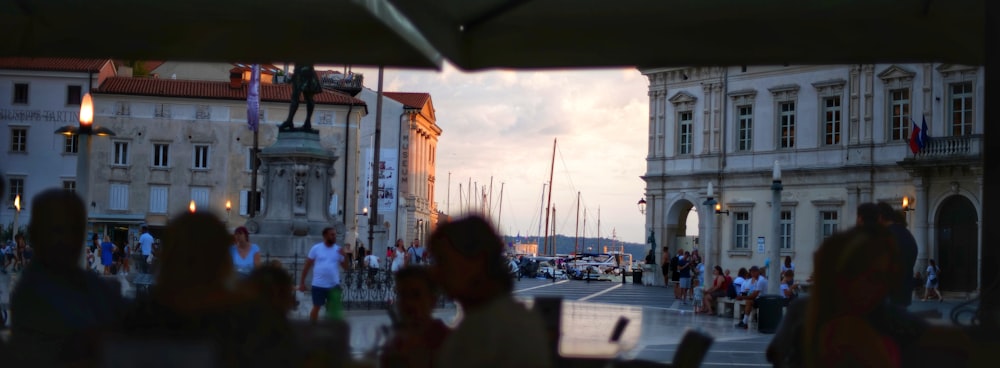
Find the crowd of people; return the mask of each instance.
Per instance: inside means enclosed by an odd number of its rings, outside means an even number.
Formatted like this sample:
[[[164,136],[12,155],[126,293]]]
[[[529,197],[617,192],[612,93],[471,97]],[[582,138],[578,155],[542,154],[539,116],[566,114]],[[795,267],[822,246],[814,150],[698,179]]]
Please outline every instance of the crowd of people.
[[[319,355],[302,353],[302,335],[295,333],[287,315],[296,303],[294,278],[277,262],[261,262],[259,247],[249,242],[245,227],[229,233],[222,222],[209,213],[184,213],[170,220],[163,234],[162,248],[157,257],[156,282],[149,295],[126,301],[112,278],[106,278],[79,265],[86,248],[81,246],[85,229],[86,209],[79,197],[70,191],[53,189],[34,197],[28,234],[36,251],[32,262],[26,265],[11,295],[11,323],[9,340],[0,340],[0,360],[10,367],[97,367],[116,355],[116,342],[144,343],[148,346],[177,345],[182,352],[206,348],[214,366],[233,367],[316,366]],[[504,261],[502,240],[486,219],[471,217],[441,225],[431,236],[428,248],[412,261],[395,268],[397,300],[394,309],[398,314],[391,338],[382,348],[382,366],[429,367],[517,366],[547,367],[553,364],[541,318],[513,299]],[[341,269],[348,267],[344,249],[336,243],[336,229],[323,229],[323,240],[311,248],[296,289],[312,291],[313,305],[309,320],[320,325],[344,317],[330,311],[339,286]],[[454,329],[433,318],[431,312],[440,290],[461,305],[464,318]],[[366,257],[361,260],[369,267],[378,268],[377,260]],[[106,239],[97,245],[103,250],[115,248]],[[408,253],[405,249],[397,249],[391,260]],[[319,311],[326,307],[326,318],[320,318]],[[432,252],[435,261],[426,262]],[[511,348],[520,354],[507,354]]]

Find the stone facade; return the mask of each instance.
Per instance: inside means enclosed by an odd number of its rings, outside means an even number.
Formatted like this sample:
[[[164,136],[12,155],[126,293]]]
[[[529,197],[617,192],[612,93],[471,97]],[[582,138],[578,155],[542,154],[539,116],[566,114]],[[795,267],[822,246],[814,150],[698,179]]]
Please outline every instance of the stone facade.
[[[767,255],[757,249],[761,237],[766,249],[777,243],[771,231],[771,178],[773,162],[778,161],[783,172],[781,254],[793,257],[799,279],[805,280],[812,271],[812,254],[828,233],[854,225],[856,207],[863,202],[884,201],[901,209],[904,196],[910,205],[905,214],[919,247],[917,270],[924,270],[928,258],[939,260],[942,290],[972,292],[979,290],[979,251],[983,245],[977,235],[982,211],[982,152],[984,68],[930,63],[926,64],[874,64],[827,66],[756,66],[641,69],[649,79],[650,113],[646,180],[647,227],[655,232],[657,245],[673,245],[673,238],[687,234],[684,224],[692,206],[698,210],[700,241],[707,242],[709,262],[731,270],[764,264]],[[929,139],[916,155],[908,148],[912,130],[926,121]],[[714,186],[714,197],[728,213],[718,214],[704,205],[710,181]]]

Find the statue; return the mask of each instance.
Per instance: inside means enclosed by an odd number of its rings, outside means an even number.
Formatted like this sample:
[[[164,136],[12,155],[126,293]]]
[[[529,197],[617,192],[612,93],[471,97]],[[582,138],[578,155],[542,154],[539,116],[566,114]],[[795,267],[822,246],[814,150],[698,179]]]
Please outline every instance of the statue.
[[[288,117],[279,127],[279,131],[291,131],[298,130],[315,133],[316,131],[311,128],[311,118],[315,104],[313,97],[316,93],[322,93],[322,86],[312,64],[304,64],[296,63],[291,81],[292,86],[291,103]],[[306,118],[301,128],[295,129],[293,119],[298,108],[300,95],[304,95],[306,103]]]

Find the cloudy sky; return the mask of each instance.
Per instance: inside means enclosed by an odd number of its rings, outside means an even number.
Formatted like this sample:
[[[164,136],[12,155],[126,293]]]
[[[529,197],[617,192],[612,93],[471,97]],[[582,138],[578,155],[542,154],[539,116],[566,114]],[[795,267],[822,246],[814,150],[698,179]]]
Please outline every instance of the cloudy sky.
[[[558,139],[553,182],[552,203],[556,210],[555,224],[558,234],[575,235],[577,191],[581,193],[580,227],[582,232],[584,207],[587,212],[587,236],[597,236],[598,207],[600,209],[601,237],[609,237],[615,229],[620,240],[644,243],[644,217],[638,213],[636,204],[643,194],[644,183],[639,177],[644,173],[648,128],[647,80],[635,68],[619,69],[541,71],[495,71],[466,73],[446,64],[441,72],[385,69],[385,91],[430,92],[436,111],[437,123],[443,130],[438,146],[436,198],[441,211],[449,212],[449,172],[451,177],[450,213],[460,215],[459,183],[464,195],[470,181],[488,187],[493,178],[493,212],[502,211],[499,226],[508,235],[537,236],[542,212],[542,186],[549,178],[553,139]],[[354,68],[366,75],[370,88],[377,86],[377,69]],[[504,188],[502,210],[499,197],[501,182]]]

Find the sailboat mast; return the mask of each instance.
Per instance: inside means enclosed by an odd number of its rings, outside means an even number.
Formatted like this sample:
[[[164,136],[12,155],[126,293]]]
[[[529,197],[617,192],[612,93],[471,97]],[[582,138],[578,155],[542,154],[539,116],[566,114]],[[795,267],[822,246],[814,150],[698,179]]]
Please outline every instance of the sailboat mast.
[[[555,227],[556,223],[556,209],[554,205],[552,208],[552,240],[551,253],[547,254],[550,256],[554,256],[556,253],[556,231]]]
[[[492,200],[493,180],[493,176],[491,176],[490,179],[489,193],[488,200],[488,206],[486,206],[488,210],[487,215],[492,215],[492,208],[493,210],[492,204]]]
[[[551,208],[551,197],[553,182],[554,165],[554,161],[556,150],[556,145],[557,141],[554,137],[553,147],[553,151],[551,163],[550,168],[550,176],[548,194],[548,198],[546,207],[545,234],[545,238],[543,247],[544,251],[544,254],[548,254],[548,245],[549,223]]]
[[[598,210],[598,214],[597,233],[597,249],[600,250],[601,244],[601,240],[600,229],[601,231],[600,222],[600,206],[599,206]]]
[[[459,205],[460,211],[464,212],[464,208],[462,204],[463,202],[462,185],[461,183],[457,184],[459,185],[458,191],[459,191],[458,195]]]
[[[499,203],[498,208],[497,219],[496,220],[498,229],[500,229],[502,206],[503,194],[504,184],[505,183],[501,182],[501,187],[499,197]]]
[[[579,249],[579,221],[580,199],[580,193],[578,190],[578,195],[576,209],[576,235],[574,243],[574,253],[577,253]]]
[[[583,234],[584,236],[583,245],[582,249],[586,250],[586,245],[585,245],[587,237],[586,234],[586,218],[587,220],[586,208],[584,209]]]
[[[543,186],[541,194],[540,203],[540,210],[539,216],[538,229],[536,232],[536,247],[540,243],[542,222],[542,212],[544,208],[542,205],[544,202],[547,183],[543,183]]]

